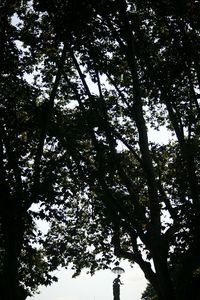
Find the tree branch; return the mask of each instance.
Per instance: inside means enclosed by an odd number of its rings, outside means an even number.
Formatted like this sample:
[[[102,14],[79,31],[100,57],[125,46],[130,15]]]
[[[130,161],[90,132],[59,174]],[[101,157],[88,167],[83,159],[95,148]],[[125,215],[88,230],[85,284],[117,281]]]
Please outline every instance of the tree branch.
[[[50,121],[53,111],[54,103],[57,93],[62,73],[65,61],[66,55],[66,43],[64,43],[61,56],[57,68],[57,73],[53,85],[49,99],[44,116],[43,125],[40,131],[39,141],[38,144],[37,151],[35,156],[34,165],[33,169],[34,169],[33,179],[32,192],[32,196],[30,200],[26,205],[26,210],[32,203],[37,202],[37,198],[39,187],[40,179],[41,165],[41,160],[43,153],[44,146],[47,133],[48,125]]]

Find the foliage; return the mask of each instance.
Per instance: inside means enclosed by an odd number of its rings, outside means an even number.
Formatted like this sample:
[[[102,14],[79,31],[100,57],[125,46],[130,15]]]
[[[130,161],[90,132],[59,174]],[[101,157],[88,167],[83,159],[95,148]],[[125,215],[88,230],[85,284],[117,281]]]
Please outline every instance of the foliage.
[[[185,1],[148,1],[102,0],[98,2],[90,0],[74,1],[37,1],[17,3],[13,7],[6,0],[2,6],[3,27],[1,31],[2,55],[0,92],[1,96],[1,149],[0,170],[3,200],[1,204],[2,272],[4,278],[12,278],[13,294],[4,299],[13,299],[17,292],[18,279],[26,290],[35,290],[38,284],[48,284],[53,279],[48,274],[60,265],[66,266],[72,261],[77,274],[85,267],[90,267],[92,273],[99,268],[107,268],[114,258],[113,254],[120,258],[125,258],[139,265],[161,300],[170,299],[183,300],[189,297],[195,272],[200,266],[199,250],[200,244],[199,219],[199,112],[199,91],[200,77],[198,63],[200,54],[198,45],[200,25],[196,13],[199,9],[198,3],[192,0],[189,7]],[[44,220],[50,222],[50,229],[44,237],[34,226],[35,220]],[[152,141],[151,132],[160,132],[164,130],[171,134],[171,140]]]
[[[151,285],[149,284],[148,284],[144,292],[143,292],[141,300],[156,300],[157,298],[156,294],[155,296],[155,291]]]

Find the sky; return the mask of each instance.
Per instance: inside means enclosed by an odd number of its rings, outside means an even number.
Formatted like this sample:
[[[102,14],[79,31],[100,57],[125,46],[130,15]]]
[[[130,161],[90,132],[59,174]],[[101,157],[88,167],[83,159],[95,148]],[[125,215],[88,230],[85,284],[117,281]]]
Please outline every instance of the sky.
[[[54,283],[48,287],[42,287],[39,289],[40,293],[26,299],[29,300],[109,300],[113,299],[112,283],[114,279],[117,275],[110,270],[104,270],[96,272],[96,274],[92,276],[83,271],[81,275],[75,278],[72,278],[73,272],[72,270],[66,270],[62,269],[54,274],[59,277],[58,282]],[[121,281],[123,284],[120,289],[120,300],[140,300],[142,292],[146,289],[147,282],[142,272],[139,267],[135,263],[131,269],[129,262],[123,261],[119,265],[126,271],[121,276]]]

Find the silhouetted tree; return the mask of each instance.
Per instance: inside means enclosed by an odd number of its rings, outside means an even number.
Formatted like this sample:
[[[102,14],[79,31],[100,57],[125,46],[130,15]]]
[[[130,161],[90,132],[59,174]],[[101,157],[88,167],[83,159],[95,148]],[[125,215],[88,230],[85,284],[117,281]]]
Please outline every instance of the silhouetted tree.
[[[155,290],[159,300],[184,300],[190,297],[196,273],[200,265],[199,152],[199,87],[200,83],[199,56],[199,20],[191,9],[186,11],[186,1],[160,1],[129,1],[121,0],[111,1],[41,1],[3,1],[1,7],[1,21],[0,125],[0,152],[1,204],[0,214],[1,226],[1,272],[3,297],[7,300],[20,298],[20,289],[30,292],[40,284],[49,284],[54,278],[49,274],[60,265],[65,266],[72,262],[77,274],[85,267],[90,267],[92,272],[99,268],[106,268],[113,261],[113,253],[117,256],[138,264]],[[167,130],[172,136],[171,140],[153,143],[149,132]],[[47,220],[51,227],[45,237],[38,231],[34,221]],[[196,12],[200,9],[198,3],[194,2]]]

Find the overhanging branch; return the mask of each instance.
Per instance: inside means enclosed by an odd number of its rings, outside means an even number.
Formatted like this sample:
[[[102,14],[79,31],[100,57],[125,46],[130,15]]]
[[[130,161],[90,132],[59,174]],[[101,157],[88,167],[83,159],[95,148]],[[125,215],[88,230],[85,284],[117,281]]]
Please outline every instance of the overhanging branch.
[[[38,140],[38,145],[34,161],[33,174],[32,196],[30,199],[30,201],[26,203],[26,205],[25,209],[29,208],[32,203],[37,202],[37,198],[40,180],[41,164],[41,160],[43,153],[44,146],[47,133],[48,125],[50,121],[52,115],[54,104],[55,98],[56,98],[59,85],[65,61],[66,55],[66,43],[64,43],[61,56],[57,68],[57,72],[54,83],[53,84],[52,90],[50,94],[49,101],[47,104],[46,110],[44,116],[43,125],[40,131],[39,142]]]

